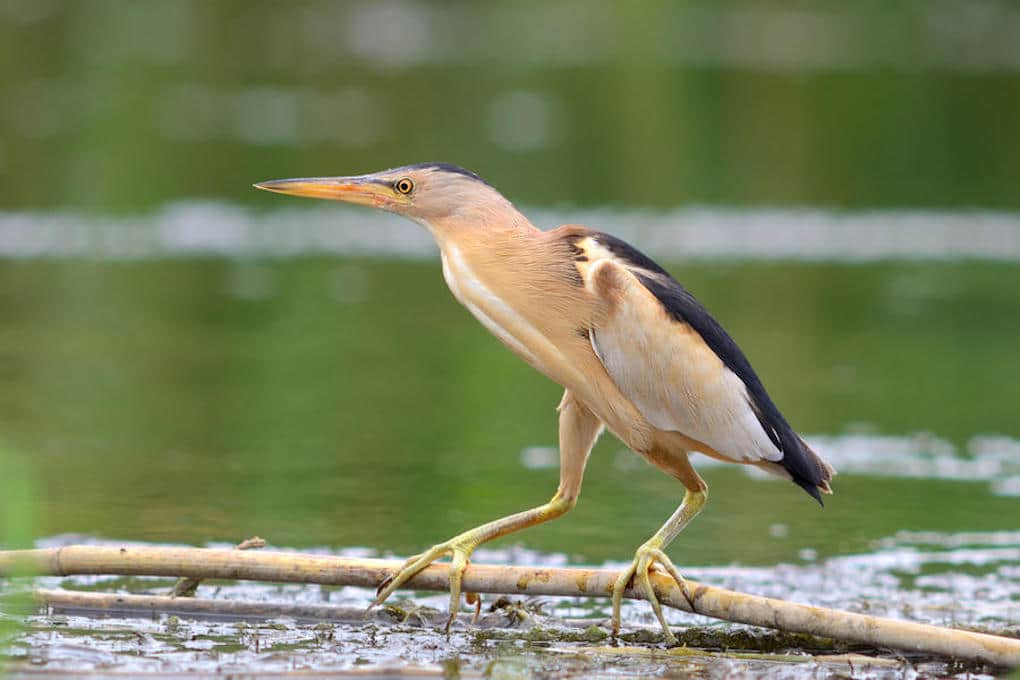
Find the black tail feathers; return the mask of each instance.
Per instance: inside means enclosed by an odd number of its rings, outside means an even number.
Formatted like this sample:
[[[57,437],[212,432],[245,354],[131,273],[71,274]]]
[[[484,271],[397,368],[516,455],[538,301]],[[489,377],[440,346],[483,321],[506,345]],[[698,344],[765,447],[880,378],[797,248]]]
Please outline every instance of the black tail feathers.
[[[803,489],[824,507],[822,493],[831,494],[832,490],[829,483],[835,473],[834,469],[811,449],[803,439],[790,430],[789,437],[780,436],[783,446],[783,458],[779,462],[789,473],[793,482]]]

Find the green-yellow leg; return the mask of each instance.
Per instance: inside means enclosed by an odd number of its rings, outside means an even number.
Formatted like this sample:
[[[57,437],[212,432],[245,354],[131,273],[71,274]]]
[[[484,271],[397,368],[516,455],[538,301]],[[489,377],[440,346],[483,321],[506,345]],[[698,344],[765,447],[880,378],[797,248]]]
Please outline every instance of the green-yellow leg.
[[[449,569],[450,592],[449,618],[445,627],[448,632],[460,606],[461,582],[472,552],[481,544],[507,534],[562,516],[575,505],[576,497],[569,500],[558,493],[546,504],[490,522],[462,533],[407,560],[404,565],[380,585],[376,598],[368,609],[383,603],[393,592],[434,561],[445,556],[452,557]]]
[[[560,483],[556,493],[548,503],[513,515],[496,520],[462,533],[406,561],[402,567],[380,585],[376,598],[369,609],[385,601],[394,591],[435,560],[448,555],[452,558],[449,570],[450,592],[449,618],[446,627],[447,633],[460,605],[461,582],[471,554],[478,545],[513,532],[562,516],[575,505],[580,491],[583,472],[590,450],[603,428],[601,421],[567,390],[559,406]]]
[[[624,592],[632,578],[636,579],[653,609],[664,631],[668,644],[676,644],[677,640],[669,628],[651,582],[649,571],[656,562],[662,565],[687,596],[687,584],[664,550],[701,510],[707,499],[707,490],[695,491],[688,489],[681,504],[665,524],[647,541],[637,549],[634,560],[630,566],[620,574],[614,585],[613,596],[612,633],[614,637],[618,635],[620,627],[620,611]]]

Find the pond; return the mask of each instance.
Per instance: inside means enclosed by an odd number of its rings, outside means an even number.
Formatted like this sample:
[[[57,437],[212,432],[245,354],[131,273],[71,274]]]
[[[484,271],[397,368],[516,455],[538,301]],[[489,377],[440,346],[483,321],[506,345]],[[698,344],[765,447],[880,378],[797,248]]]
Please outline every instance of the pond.
[[[557,486],[556,387],[507,352],[447,292],[429,235],[394,218],[255,192],[251,183],[274,178],[358,173],[423,161],[450,161],[479,172],[544,228],[575,221],[619,235],[664,262],[740,342],[787,418],[841,471],[823,509],[791,484],[698,458],[712,491],[708,507],[669,550],[682,571],[711,583],[841,608],[1016,634],[1020,585],[1020,191],[1020,14],[999,0],[859,3],[748,0],[620,3],[609,0],[505,2],[274,0],[0,0],[0,547],[88,542],[230,545],[257,533],[278,548],[383,556],[407,556],[468,527],[547,500]],[[56,672],[276,673],[313,669],[346,673],[529,676],[912,675],[990,671],[886,654],[865,669],[837,661],[667,655],[646,605],[625,606],[626,645],[615,648],[588,628],[605,624],[605,603],[557,599],[508,627],[518,604],[499,609],[492,629],[456,628],[449,642],[430,626],[388,621],[194,621],[182,619],[95,619],[74,611],[27,613],[0,600],[0,666],[21,674]],[[678,505],[681,488],[605,435],[592,455],[579,504],[568,516],[485,546],[476,562],[620,566]],[[743,629],[671,613],[692,648],[838,653],[859,651],[773,637],[735,640]],[[357,589],[210,583],[199,594],[364,607],[371,594]],[[162,592],[165,580],[74,578],[0,582],[4,598],[38,586]],[[442,609],[443,596],[421,594],[414,601]]]

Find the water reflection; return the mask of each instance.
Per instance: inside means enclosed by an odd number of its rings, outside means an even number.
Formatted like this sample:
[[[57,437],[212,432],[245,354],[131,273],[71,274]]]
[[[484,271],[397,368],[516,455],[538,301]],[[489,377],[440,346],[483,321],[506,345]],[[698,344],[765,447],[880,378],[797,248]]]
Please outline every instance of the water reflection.
[[[855,263],[879,260],[940,260],[969,259],[1010,262],[1020,261],[1020,212],[957,212],[891,211],[839,212],[811,210],[685,208],[669,211],[606,209],[558,209],[522,207],[531,220],[544,229],[575,222],[618,235],[662,260],[787,260]],[[339,209],[331,205],[290,207],[259,213],[234,204],[190,201],[172,204],[150,215],[128,217],[98,216],[69,212],[0,212],[0,256],[10,258],[144,259],[186,255],[259,256],[275,258],[314,255],[360,255],[436,259],[435,243],[425,230],[393,215],[354,209]],[[909,313],[908,307],[944,293],[947,282],[904,274],[890,288],[890,300],[898,313]]]
[[[964,456],[951,441],[924,432],[906,436],[897,436],[865,434],[821,435],[806,435],[808,443],[842,474],[964,481],[988,481],[993,494],[1007,496],[1020,495],[1020,441],[1002,435],[978,435],[967,440]],[[698,461],[699,467],[719,466],[725,463],[705,458]],[[745,468],[751,477],[764,478],[766,473],[755,468]],[[626,459],[622,454],[617,460]]]
[[[809,444],[843,475],[937,479],[956,481],[987,481],[992,494],[1006,496],[1020,496],[1020,440],[998,435],[979,435],[968,440],[963,453],[950,441],[925,432],[907,436],[865,434],[809,435],[805,437]],[[528,469],[559,469],[559,450],[552,446],[528,446],[519,453],[522,466]],[[634,470],[643,463],[628,450],[622,448],[614,455],[614,467],[623,472]],[[696,455],[695,462],[698,468],[726,467],[731,464]],[[758,468],[742,467],[748,476],[755,479],[766,480],[770,477]],[[775,537],[786,537],[785,529],[772,529]]]

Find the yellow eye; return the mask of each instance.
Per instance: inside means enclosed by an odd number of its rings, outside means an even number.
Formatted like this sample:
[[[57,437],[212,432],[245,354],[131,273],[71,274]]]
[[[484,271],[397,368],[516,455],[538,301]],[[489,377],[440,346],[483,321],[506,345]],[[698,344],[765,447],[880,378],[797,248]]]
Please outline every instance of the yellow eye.
[[[400,193],[405,195],[410,194],[414,187],[413,181],[409,178],[403,178],[395,181],[394,188]]]

